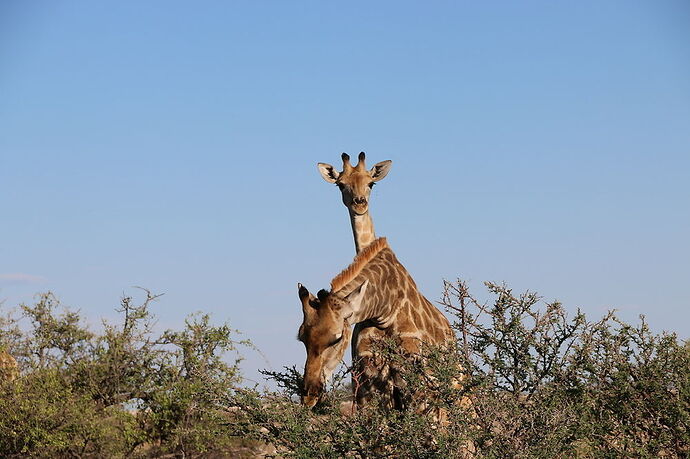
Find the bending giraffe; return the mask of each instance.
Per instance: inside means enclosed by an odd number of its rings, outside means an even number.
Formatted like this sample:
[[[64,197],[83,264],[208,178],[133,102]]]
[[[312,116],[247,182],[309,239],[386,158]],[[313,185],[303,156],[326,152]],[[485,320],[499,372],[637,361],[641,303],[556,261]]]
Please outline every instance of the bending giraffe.
[[[379,331],[376,336],[392,339],[409,355],[419,354],[423,343],[433,345],[450,345],[454,340],[454,334],[446,317],[419,292],[414,281],[389,247],[385,238],[379,238],[358,254],[351,265],[332,280],[330,291],[320,290],[315,298],[303,285],[299,284],[299,294],[303,312],[303,322],[299,330],[298,339],[304,343],[307,351],[302,402],[309,407],[314,406],[323,395],[326,382],[342,358],[350,338],[349,329],[352,324],[363,323]],[[357,405],[366,404],[375,391],[383,392],[390,399],[392,407],[403,408],[400,388],[396,381],[395,371],[386,365],[376,364],[373,359],[371,335],[361,334],[353,339],[353,361],[360,378],[360,386],[355,396]]]

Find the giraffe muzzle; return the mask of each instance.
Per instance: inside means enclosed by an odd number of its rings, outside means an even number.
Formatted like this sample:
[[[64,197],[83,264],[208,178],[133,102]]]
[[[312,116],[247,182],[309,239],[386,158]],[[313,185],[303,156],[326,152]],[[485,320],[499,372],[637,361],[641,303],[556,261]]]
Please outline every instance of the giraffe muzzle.
[[[308,394],[303,396],[301,400],[302,404],[308,408],[312,408],[317,404],[321,397],[320,393],[319,395]]]

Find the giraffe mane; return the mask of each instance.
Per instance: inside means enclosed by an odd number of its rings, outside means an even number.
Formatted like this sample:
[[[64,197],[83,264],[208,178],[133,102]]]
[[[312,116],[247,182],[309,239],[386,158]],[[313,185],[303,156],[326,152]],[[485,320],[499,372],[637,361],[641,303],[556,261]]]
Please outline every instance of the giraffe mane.
[[[356,255],[352,263],[339,274],[331,281],[331,291],[337,291],[344,287],[354,279],[370,261],[374,258],[384,249],[389,247],[385,237],[382,237],[375,240],[369,245]]]

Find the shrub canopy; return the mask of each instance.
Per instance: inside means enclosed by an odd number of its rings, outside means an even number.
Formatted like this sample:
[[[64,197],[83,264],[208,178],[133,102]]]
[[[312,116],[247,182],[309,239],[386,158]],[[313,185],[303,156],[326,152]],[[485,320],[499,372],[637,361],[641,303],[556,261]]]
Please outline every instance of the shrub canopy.
[[[279,372],[263,372],[279,388],[275,392],[242,386],[237,347],[243,343],[227,325],[214,326],[206,314],[190,315],[181,331],[154,332],[150,307],[157,297],[148,292],[140,305],[128,297],[121,299],[119,323],[105,323],[98,333],[85,326],[79,313],[64,309],[51,293],[41,295],[34,305],[21,305],[23,328],[12,315],[0,318],[0,348],[8,351],[19,362],[20,378],[0,381],[0,456],[154,457],[163,455],[252,457],[275,454],[285,457],[439,457],[508,457],[687,457],[690,451],[690,345],[670,333],[653,334],[642,316],[636,325],[625,324],[612,313],[591,322],[579,310],[570,317],[559,302],[543,303],[535,293],[514,294],[507,286],[487,283],[492,300],[481,304],[470,294],[464,281],[446,282],[441,304],[453,315],[458,344],[449,350],[426,346],[423,356],[403,355],[393,342],[379,342],[376,353],[399,368],[406,397],[418,401],[402,412],[385,408],[385,403],[354,410],[350,369],[342,367],[323,402],[311,411],[299,405],[302,371],[294,366]],[[444,421],[424,413],[439,409],[446,414]]]

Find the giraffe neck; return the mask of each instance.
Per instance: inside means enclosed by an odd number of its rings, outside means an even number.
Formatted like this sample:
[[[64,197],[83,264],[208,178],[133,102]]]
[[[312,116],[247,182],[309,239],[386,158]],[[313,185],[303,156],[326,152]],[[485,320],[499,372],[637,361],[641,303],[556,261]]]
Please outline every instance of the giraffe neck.
[[[390,249],[384,249],[376,256],[346,288],[348,290],[358,285],[366,278],[370,283],[367,292],[367,298],[362,307],[353,318],[355,323],[374,319],[377,324],[386,328],[398,313],[399,302],[390,302],[389,297],[395,296],[391,289],[401,288],[404,293],[409,285],[414,287],[414,282]]]
[[[376,238],[372,219],[368,211],[364,214],[360,215],[350,211],[350,219],[355,242],[356,252],[358,253],[363,249],[373,242]]]

